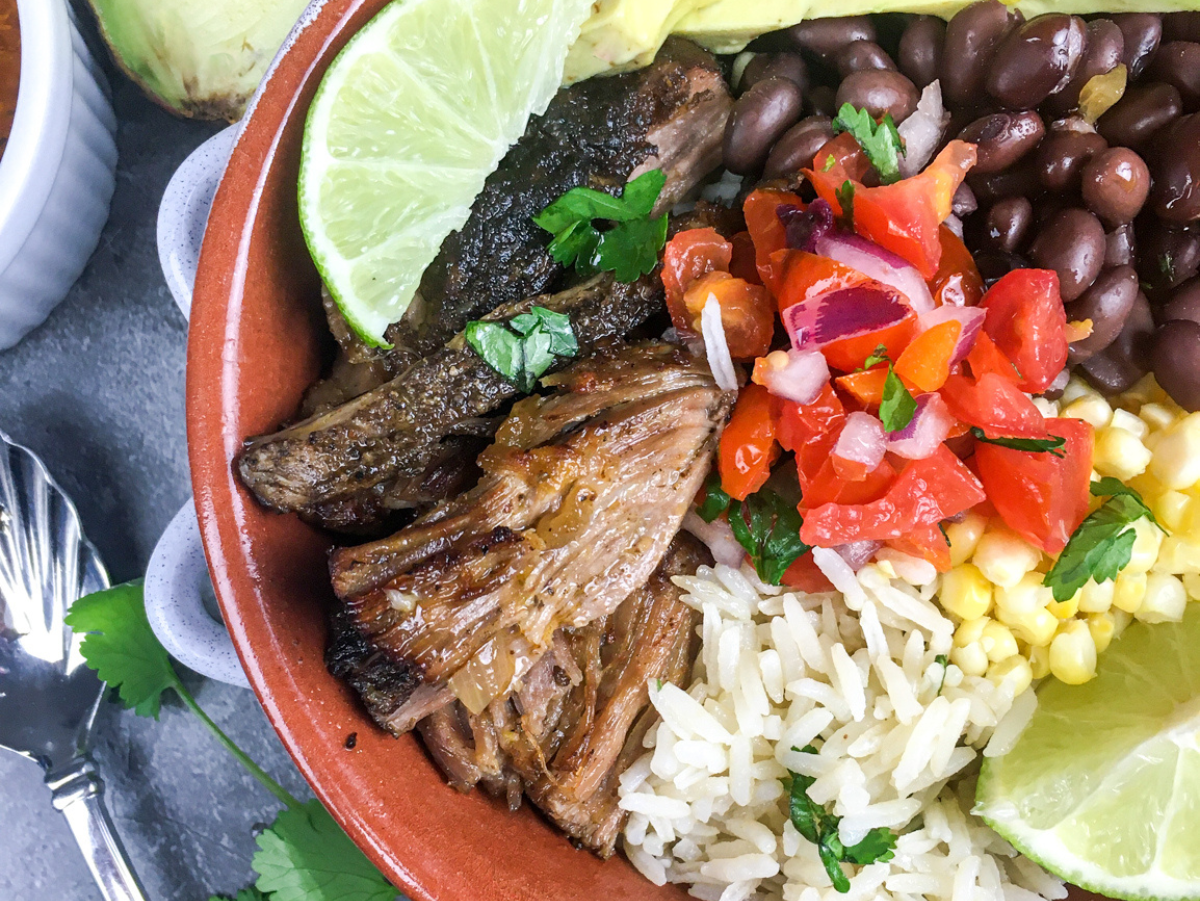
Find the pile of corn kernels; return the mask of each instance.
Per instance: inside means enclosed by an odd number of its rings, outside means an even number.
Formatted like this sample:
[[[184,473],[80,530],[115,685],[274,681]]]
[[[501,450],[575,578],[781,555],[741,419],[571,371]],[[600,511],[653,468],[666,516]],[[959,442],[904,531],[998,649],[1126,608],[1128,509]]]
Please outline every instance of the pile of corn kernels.
[[[1146,519],[1136,521],[1137,536],[1130,561],[1114,581],[1089,582],[1071,599],[1058,603],[1042,581],[1055,559],[1022,539],[998,520],[973,513],[946,528],[951,545],[952,570],[942,576],[938,597],[943,608],[958,624],[949,661],[967,674],[1010,683],[1015,694],[1049,674],[1069,684],[1082,684],[1095,676],[1097,658],[1133,619],[1150,623],[1181,620],[1189,600],[1200,600],[1200,413],[1186,414],[1149,376],[1127,393],[1109,401],[1074,377],[1058,402],[1036,400],[1044,415],[1083,419],[1096,429],[1093,478],[1114,476],[1138,491],[1163,527],[1162,531]],[[903,578],[909,562],[893,553],[879,562]],[[1093,498],[1093,510],[1102,500]]]

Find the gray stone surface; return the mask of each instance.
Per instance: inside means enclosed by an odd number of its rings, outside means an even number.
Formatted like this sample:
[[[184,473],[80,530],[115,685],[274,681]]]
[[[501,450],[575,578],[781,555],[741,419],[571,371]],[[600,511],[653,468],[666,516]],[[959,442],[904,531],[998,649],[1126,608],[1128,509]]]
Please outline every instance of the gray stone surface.
[[[88,535],[98,547],[115,582],[141,575],[159,534],[190,493],[185,446],[184,389],[186,325],[163,283],[157,259],[155,228],[158,201],[175,167],[216,127],[177,120],[153,105],[123,78],[114,78],[114,103],[120,123],[120,161],[111,218],[84,276],[48,321],[14,349],[0,353],[0,429],[38,453],[78,505]],[[250,882],[254,831],[272,820],[279,805],[224,752],[191,714],[173,701],[155,723],[105,703],[99,724],[95,755],[109,788],[109,805],[152,901],[205,901],[214,891],[232,893]],[[0,901],[101,901],[62,818],[51,809],[38,767],[14,755],[0,753]],[[308,792],[249,691],[192,679],[200,705],[251,755],[295,794]]]

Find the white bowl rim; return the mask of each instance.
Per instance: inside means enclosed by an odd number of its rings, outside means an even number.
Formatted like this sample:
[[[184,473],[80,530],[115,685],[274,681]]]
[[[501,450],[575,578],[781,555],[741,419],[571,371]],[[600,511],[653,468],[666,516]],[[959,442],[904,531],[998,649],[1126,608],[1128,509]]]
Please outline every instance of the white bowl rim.
[[[21,66],[16,109],[11,133],[0,162],[0,273],[7,268],[29,237],[48,199],[66,147],[70,123],[74,78],[74,54],[69,14],[65,0],[17,0],[21,45]]]

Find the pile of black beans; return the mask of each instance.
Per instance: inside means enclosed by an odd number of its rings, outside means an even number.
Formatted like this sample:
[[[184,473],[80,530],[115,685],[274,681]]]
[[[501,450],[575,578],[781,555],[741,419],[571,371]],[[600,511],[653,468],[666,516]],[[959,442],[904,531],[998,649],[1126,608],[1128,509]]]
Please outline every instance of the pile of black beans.
[[[944,136],[976,142],[980,161],[954,200],[967,242],[989,284],[1014,268],[1033,266],[1057,271],[1070,320],[1092,320],[1091,336],[1072,345],[1070,361],[1100,390],[1110,395],[1126,390],[1149,371],[1186,410],[1200,408],[1200,12],[1082,17],[1050,12],[1027,21],[997,0],[968,5],[948,22],[928,16],[896,15],[816,19],[758,39],[736,85],[739,95],[725,133],[725,166],[753,181],[788,177],[807,165],[832,134],[832,118],[844,102],[901,123],[915,111],[922,89],[938,78],[952,121]],[[1126,88],[1092,125],[1085,116],[1090,96],[1116,98],[1120,64],[1126,66]]]

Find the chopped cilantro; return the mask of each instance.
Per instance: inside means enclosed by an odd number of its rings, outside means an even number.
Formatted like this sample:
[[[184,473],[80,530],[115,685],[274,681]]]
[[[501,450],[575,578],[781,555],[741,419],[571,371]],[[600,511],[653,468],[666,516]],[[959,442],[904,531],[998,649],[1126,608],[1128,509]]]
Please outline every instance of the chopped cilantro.
[[[714,471],[709,476],[705,484],[704,495],[703,499],[697,510],[698,515],[707,523],[711,523],[729,508],[731,501],[730,496],[723,490],[719,473]]]
[[[1063,458],[1065,454],[1060,450],[1065,444],[1065,438],[1058,436],[1052,436],[1046,439],[1000,437],[992,438],[988,437],[983,430],[977,427],[971,427],[971,434],[979,441],[1015,450],[1034,453],[1047,452],[1058,458]]]
[[[845,180],[840,188],[834,192],[842,211],[841,219],[845,228],[850,231],[854,231],[854,207],[855,185],[851,180]]]
[[[556,357],[573,357],[578,351],[578,344],[567,315],[536,306],[527,313],[514,317],[507,323],[487,321],[473,321],[467,324],[464,334],[468,344],[492,369],[524,393],[532,392],[539,378],[554,364]]]
[[[730,500],[728,518],[735,538],[748,553],[759,577],[766,583],[778,585],[788,567],[810,548],[798,537],[803,522],[797,508],[771,490],[763,489],[748,497],[745,502]]]
[[[878,124],[866,109],[856,109],[851,103],[844,103],[833,122],[834,135],[848,131],[859,144],[869,160],[878,172],[883,183],[888,185],[900,179],[899,156],[906,154],[904,142],[890,113],[885,114]]]
[[[901,431],[911,423],[917,407],[916,401],[895,372],[894,367],[889,364],[883,390],[879,413],[884,429],[889,433]]]
[[[937,693],[940,697],[945,684],[946,672],[949,662],[948,656],[944,654],[940,654],[935,657],[935,663],[941,665],[943,669],[942,675]]]
[[[890,358],[886,345],[880,343],[875,349],[865,360],[862,366],[857,371],[866,371],[883,362],[891,362]]]

